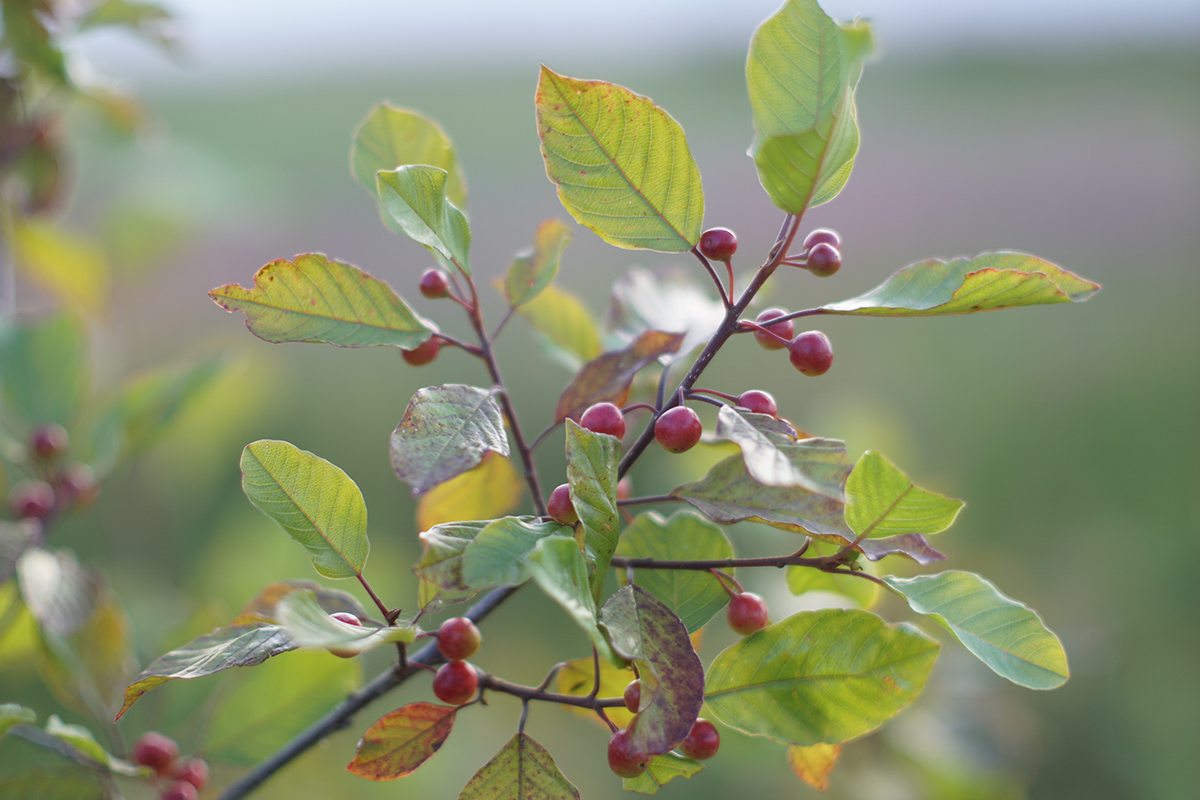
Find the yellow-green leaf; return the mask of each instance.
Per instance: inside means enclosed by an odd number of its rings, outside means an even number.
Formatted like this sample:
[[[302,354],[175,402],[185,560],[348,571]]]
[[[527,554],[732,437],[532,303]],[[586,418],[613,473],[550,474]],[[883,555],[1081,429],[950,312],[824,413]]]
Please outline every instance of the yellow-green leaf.
[[[524,485],[510,460],[493,451],[487,451],[479,465],[434,487],[421,497],[417,505],[416,520],[418,530],[425,531],[441,523],[462,520],[480,520],[501,517],[514,509],[521,501]]]
[[[897,468],[877,453],[869,450],[860,457],[847,482],[848,503],[845,510],[846,521],[856,534],[872,538],[879,538],[904,534],[933,534],[943,531],[951,525],[965,503],[917,487]]]
[[[93,313],[100,311],[104,305],[110,282],[109,268],[106,256],[98,244],[64,230],[57,225],[47,222],[28,220],[12,226],[12,242],[16,266],[34,282],[75,311]]]
[[[451,140],[438,124],[419,112],[383,102],[373,107],[354,131],[350,157],[351,171],[355,178],[373,197],[377,197],[376,174],[381,171],[390,171],[404,165],[428,165],[447,171],[446,197],[461,209],[466,203],[466,186]]]
[[[807,746],[790,745],[787,749],[787,760],[793,771],[800,779],[810,786],[819,790],[826,790],[829,785],[829,775],[836,764],[842,749],[842,744],[822,744]]]
[[[477,771],[460,793],[458,800],[579,800],[580,793],[558,768],[548,751],[525,733],[519,732],[486,764]]]
[[[520,306],[518,310],[546,339],[563,362],[573,371],[600,355],[602,347],[599,331],[590,309],[575,295],[551,283],[536,297]]]
[[[557,273],[560,256],[573,237],[571,229],[557,219],[549,219],[538,225],[533,248],[517,254],[509,268],[504,281],[504,292],[509,306],[515,308],[533,299],[549,285]]]

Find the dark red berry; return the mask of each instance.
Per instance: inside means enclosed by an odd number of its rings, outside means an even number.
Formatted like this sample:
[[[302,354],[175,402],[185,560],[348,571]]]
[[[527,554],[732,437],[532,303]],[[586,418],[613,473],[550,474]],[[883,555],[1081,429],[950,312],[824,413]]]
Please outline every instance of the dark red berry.
[[[830,341],[824,333],[815,330],[800,333],[789,343],[789,357],[792,364],[802,373],[808,376],[819,376],[828,371],[833,361],[833,353]]]
[[[637,714],[640,706],[641,692],[641,687],[640,680],[636,679],[626,686],[623,697],[626,708],[632,713]]]
[[[744,408],[753,413],[763,414],[775,417],[778,411],[776,402],[772,395],[764,391],[758,390],[749,390],[739,395],[736,401],[737,406]]]
[[[789,312],[780,308],[771,308],[765,310],[758,315],[755,321],[785,341],[782,341],[760,331],[754,331],[755,340],[764,348],[770,350],[784,349],[787,345],[786,341],[791,339],[794,331],[793,322],[789,320],[771,325],[766,324],[771,320],[783,316]]]
[[[431,337],[420,345],[415,348],[406,350],[402,348],[401,353],[404,360],[411,365],[416,366],[421,366],[430,363],[437,357],[440,347],[440,341],[435,337]]]
[[[700,440],[702,433],[702,424],[695,411],[685,406],[677,406],[668,410],[658,417],[654,427],[655,438],[663,448],[672,453],[682,453],[694,447]]]
[[[56,498],[54,489],[48,484],[39,480],[32,479],[19,482],[11,488],[8,497],[9,510],[15,518],[22,519],[33,518],[41,520],[48,518],[53,511]]]
[[[728,261],[736,252],[738,244],[736,235],[729,229],[717,227],[707,230],[701,234],[698,247],[702,255],[711,260],[722,261]]]
[[[828,277],[834,274],[840,269],[842,262],[840,251],[832,245],[824,243],[815,244],[809,252],[806,261],[806,266],[813,275],[820,277]]]
[[[433,691],[436,697],[446,703],[453,705],[463,705],[472,699],[478,689],[478,677],[474,669],[464,661],[450,661],[439,668],[433,680]]]
[[[169,785],[160,797],[160,800],[196,800],[198,796],[198,789],[192,783],[182,780],[177,780]]]
[[[548,514],[556,521],[565,525],[573,525],[579,518],[571,500],[568,484],[561,484],[552,491],[547,504]]]
[[[768,610],[765,602],[759,595],[747,592],[743,592],[733,595],[727,608],[727,619],[730,626],[734,631],[744,636],[753,633],[766,627],[768,623]]]
[[[349,612],[335,612],[330,615],[331,618],[343,623],[358,627],[363,627],[362,621],[356,616]],[[334,647],[329,647],[328,650],[331,654],[341,658],[352,658],[359,655],[359,651],[346,648]]]
[[[68,448],[69,440],[68,432],[60,425],[51,423],[36,428],[30,435],[30,447],[39,458],[48,461],[53,460],[64,454]]]
[[[690,730],[687,736],[677,747],[680,753],[692,759],[702,760],[712,757],[718,751],[720,743],[719,733],[712,723],[702,718],[698,718]]]
[[[608,760],[611,771],[624,778],[633,778],[639,776],[645,769],[649,760],[649,755],[631,752],[629,748],[628,733],[627,729],[622,729],[613,733],[610,738],[608,748]]]
[[[584,411],[580,419],[580,425],[590,431],[614,436],[619,439],[625,435],[626,425],[622,411],[615,404],[608,402],[601,402],[593,405]]]
[[[203,790],[209,781],[209,767],[203,759],[197,758],[190,758],[176,763],[172,771],[172,776],[175,780],[189,783],[198,791]]]
[[[173,740],[158,732],[148,732],[137,738],[132,751],[132,760],[137,764],[149,767],[161,776],[167,775],[179,754],[179,748]]]
[[[840,249],[841,243],[841,237],[836,231],[826,228],[818,228],[809,233],[803,242],[802,247],[805,250],[809,250],[818,244],[826,244],[830,245],[836,249]]]
[[[426,297],[432,299],[444,298],[449,292],[449,279],[444,271],[434,268],[429,268],[421,276],[419,283],[420,292]]]
[[[481,633],[473,621],[465,617],[457,617],[444,621],[441,625],[438,632],[437,645],[443,656],[452,661],[460,661],[470,658],[479,648],[482,640]]]

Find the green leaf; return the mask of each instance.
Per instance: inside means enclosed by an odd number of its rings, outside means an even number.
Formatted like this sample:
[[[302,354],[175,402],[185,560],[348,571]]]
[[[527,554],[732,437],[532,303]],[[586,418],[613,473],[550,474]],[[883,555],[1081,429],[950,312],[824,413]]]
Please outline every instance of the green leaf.
[[[678,511],[667,520],[653,512],[641,514],[622,532],[616,554],[628,558],[645,558],[676,561],[725,559],[734,557],[733,548],[721,529],[690,511]],[[699,629],[728,603],[728,595],[718,580],[708,572],[693,570],[662,570],[636,568],[636,579],[640,587],[649,591],[682,620],[689,633]]]
[[[622,780],[624,790],[645,794],[655,794],[665,784],[678,777],[689,778],[704,768],[703,763],[669,752],[655,756],[650,759],[644,772],[635,778],[626,778]]]
[[[95,242],[64,230],[58,224],[33,220],[19,221],[12,226],[11,233],[15,265],[33,281],[73,311],[92,314],[100,312],[106,302],[110,281],[109,267],[103,249]]]
[[[445,170],[447,175],[445,194],[450,201],[461,208],[466,204],[466,187],[451,140],[437,123],[416,111],[398,107],[384,101],[373,107],[354,132],[350,156],[351,171],[356,180],[374,197],[378,200],[376,175],[381,171],[391,171],[405,165],[426,165]]]
[[[704,702],[705,684],[704,670],[683,622],[666,606],[641,586],[629,585],[618,591],[605,604],[601,613],[601,623],[607,629],[614,651],[635,663],[641,683],[642,697],[638,713],[629,727],[629,747],[631,751],[656,755],[668,752],[686,737],[697,717]]]
[[[367,622],[355,626],[335,619],[319,604],[315,593],[307,588],[288,593],[279,603],[276,610],[277,619],[291,638],[301,647],[336,649],[340,653],[361,653],[384,644],[400,642],[407,643],[414,641],[419,629],[411,626],[377,626]]]
[[[556,219],[548,219],[541,223],[537,229],[533,248],[518,254],[510,265],[504,281],[504,292],[509,306],[515,308],[533,299],[547,288],[556,275],[562,252],[573,237],[573,232],[563,223]]]
[[[875,605],[881,592],[880,586],[875,582],[862,577],[840,574],[832,574],[819,569],[798,565],[792,565],[787,568],[787,585],[792,594],[799,595],[809,592],[824,592],[847,598],[860,609],[869,609]],[[809,557],[819,557],[832,555],[841,550],[842,545],[818,541],[813,541],[804,554]]]
[[[699,173],[678,123],[649,99],[609,83],[574,79],[556,74],[543,65],[535,99],[541,148],[549,179],[558,186],[559,201],[577,221],[614,246],[670,252],[688,251],[698,243],[703,221],[704,201]]]
[[[897,272],[876,288],[862,295],[821,307],[821,312],[833,314],[879,316],[923,316],[965,313],[1031,305],[1086,301],[1100,289],[1100,285],[1035,256],[1017,252],[1002,251],[982,254],[973,259],[959,258],[948,261],[932,259],[910,265]]]
[[[622,338],[632,341],[647,331],[653,330],[685,334],[675,359],[686,355],[710,339],[724,319],[725,311],[721,301],[709,295],[704,288],[690,278],[693,273],[680,269],[671,270],[661,269],[653,271],[634,267],[614,283],[608,317],[609,327]]]
[[[420,389],[410,401],[402,418],[390,439],[391,464],[400,479],[411,485],[414,497],[475,467],[490,450],[508,457],[509,448],[501,409],[492,392],[464,385],[450,384]]]
[[[871,49],[871,33],[866,23],[837,24],[823,12],[815,0],[792,0],[761,25],[752,38],[746,72],[756,135],[750,150],[763,186],[775,205],[792,214],[803,214],[806,209],[834,198],[849,176],[859,144],[854,92],[862,67],[862,59]]]
[[[17,324],[0,325],[0,364],[5,412],[14,411],[28,424],[34,425],[46,422],[55,422],[70,427],[81,402],[90,391],[90,374],[87,364],[83,330],[79,323],[69,315],[59,314]]]
[[[613,402],[619,406],[624,404],[629,395],[633,379],[640,370],[658,360],[661,356],[677,352],[684,340],[684,334],[658,331],[646,331],[625,348],[605,353],[587,363],[561,394],[555,410],[555,423],[567,418],[577,420],[588,407],[599,402]]]
[[[36,724],[37,716],[33,710],[17,704],[0,704],[0,739],[4,736],[11,727],[20,724]]]
[[[247,328],[256,336],[271,343],[321,342],[343,347],[356,347],[386,345],[412,349],[427,340],[436,328],[421,318],[385,283],[349,264],[329,259],[320,253],[298,255],[294,261],[279,259],[268,263],[254,275],[254,287],[247,289],[237,284],[229,284],[210,291],[209,296],[228,312],[245,312]]]
[[[52,36],[43,19],[45,5],[34,0],[26,0],[22,2],[7,2],[2,5],[3,13],[4,43],[21,64],[51,79],[62,87],[71,88],[72,84],[62,50],[58,47],[57,36]]]
[[[595,570],[591,579],[593,598],[598,600],[603,587],[604,578],[619,538],[619,521],[616,496],[621,445],[616,437],[592,432],[567,419],[566,427],[567,476],[571,500],[584,530],[584,543],[593,561]]]
[[[92,733],[86,727],[64,723],[57,715],[50,715],[45,728],[47,734],[69,745],[84,756],[113,773],[133,777],[148,777],[153,773],[149,768],[116,758],[106,751],[95,739]]]
[[[239,764],[254,764],[268,757],[325,714],[361,684],[361,660],[337,658],[323,651],[302,651],[271,662],[245,674],[216,704],[206,729],[203,749],[206,754]]]
[[[425,247],[444,264],[452,264],[469,277],[471,273],[468,256],[471,238],[468,222],[463,212],[447,198],[447,170],[422,165],[410,165],[377,173],[377,191],[384,210],[401,232]]]
[[[322,586],[313,581],[293,579],[271,583],[244,605],[234,622],[239,623],[263,621],[268,622],[278,622],[277,613],[280,601],[293,592],[303,589],[312,593],[321,609],[327,614],[338,612],[345,612],[353,614],[361,619],[365,619],[367,615],[362,605],[355,596],[347,592]]]
[[[99,782],[98,775],[93,772],[75,772],[59,768],[51,772],[33,770],[13,775],[0,777],[0,796],[8,800],[109,800],[112,794]]]
[[[489,519],[502,516],[510,512],[520,504],[523,498],[525,485],[510,460],[490,450],[484,456],[479,465],[435,487],[422,496],[417,504],[416,521],[418,530],[427,530],[438,524],[463,519]]]
[[[410,774],[439,750],[451,732],[458,707],[419,702],[410,704],[383,716],[369,727],[359,741],[355,757],[346,769],[353,773],[372,780],[390,780]]]
[[[523,732],[517,732],[490,761],[478,770],[465,786],[459,796],[459,800],[579,800],[579,791],[562,773],[547,750]]]
[[[585,632],[601,656],[618,663],[606,638],[598,626],[597,609],[588,581],[588,568],[582,552],[574,538],[553,536],[540,539],[529,557],[530,570],[535,581],[545,594],[558,603]]]
[[[540,521],[534,517],[506,517],[489,522],[467,546],[462,557],[462,581],[473,589],[495,586],[520,584],[532,577],[528,559],[540,540],[548,536],[559,536],[573,539],[571,527],[552,521]]]
[[[723,460],[711,468],[702,480],[677,487],[671,492],[672,496],[680,497],[718,523],[727,525],[743,521],[761,522],[780,529],[817,536],[827,540],[847,543],[854,538],[844,519],[844,504],[836,499],[795,486],[764,486],[749,475],[743,455],[734,455]]]
[[[576,295],[551,284],[536,297],[520,306],[518,310],[546,340],[557,359],[573,372],[602,353],[602,345],[598,327],[590,311]]]
[[[846,521],[856,534],[874,538],[903,534],[933,534],[944,530],[951,525],[964,503],[914,486],[904,474],[880,455],[872,451],[866,451],[856,464],[847,482],[848,503],[845,510]]]
[[[159,657],[144,669],[126,689],[123,707],[117,715],[118,719],[146,692],[172,679],[190,679],[208,676],[233,667],[255,666],[274,656],[297,649],[297,645],[286,633],[281,625],[263,622],[251,622],[230,625],[199,637],[186,644]]]
[[[1065,683],[1069,676],[1066,652],[1056,635],[1047,629],[1035,611],[1001,593],[992,583],[973,573],[962,571],[947,571],[938,574],[905,578],[890,576],[883,578],[887,584],[907,599],[913,610],[931,617],[952,633],[960,643],[998,674],[1019,685],[1033,689],[1053,689]]]
[[[724,404],[718,412],[717,437],[730,440],[739,446],[749,475],[759,483],[768,486],[798,487],[844,503],[846,498],[844,489],[851,467],[844,443],[838,440],[811,438],[797,439],[793,428],[785,421],[761,414],[756,414]]]
[[[412,570],[422,580],[451,591],[473,593],[469,585],[465,583],[462,573],[463,554],[468,546],[492,520],[445,522],[419,534],[423,547],[422,555]]]
[[[307,551],[317,572],[326,578],[349,578],[360,574],[365,565],[369,549],[367,534],[367,510],[360,490],[344,471],[327,461],[284,441],[260,440],[245,447],[241,459],[243,490],[252,503],[275,521]]]
[[[799,613],[741,640],[716,656],[707,674],[707,701],[712,714],[721,722],[751,735],[764,736],[781,743],[803,745],[841,742],[867,734],[908,705],[918,695],[930,672],[940,645],[908,624],[889,625],[873,614],[856,610],[828,609]]]

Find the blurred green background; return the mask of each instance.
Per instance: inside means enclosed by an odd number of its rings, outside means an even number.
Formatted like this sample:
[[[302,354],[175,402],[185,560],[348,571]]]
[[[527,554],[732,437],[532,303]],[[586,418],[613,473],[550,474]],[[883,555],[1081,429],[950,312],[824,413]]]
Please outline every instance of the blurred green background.
[[[841,231],[845,265],[832,280],[786,270],[771,282],[770,304],[798,309],[858,294],[912,261],[1007,248],[1031,251],[1105,285],[1089,303],[932,320],[828,319],[838,361],[820,380],[799,376],[784,357],[737,338],[714,362],[701,384],[724,391],[769,390],[785,415],[809,431],[882,452],[924,486],[968,501],[959,523],[936,540],[952,567],[977,571],[1040,612],[1070,653],[1073,679],[1057,692],[1035,693],[1010,686],[949,641],[924,696],[879,733],[847,747],[826,796],[837,798],[1180,798],[1200,786],[1197,585],[1192,571],[1200,556],[1200,319],[1194,310],[1200,298],[1200,54],[1195,47],[1142,45],[1059,51],[997,48],[888,55],[868,68],[859,89],[860,154],[846,191],[804,221]],[[567,218],[542,170],[531,106],[539,56],[480,65],[451,58],[408,68],[186,85],[144,93],[159,130],[135,143],[80,125],[73,224],[107,233],[120,270],[110,311],[93,326],[100,381],[171,360],[227,353],[229,376],[152,455],[115,476],[90,512],[69,520],[54,540],[107,571],[135,621],[141,663],[227,619],[262,586],[279,578],[316,578],[304,553],[241,495],[237,463],[242,446],[258,438],[283,438],[338,464],[358,482],[368,502],[373,552],[366,572],[384,597],[407,607],[415,604],[413,503],[388,466],[387,439],[416,388],[448,382],[485,383],[482,367],[454,350],[420,370],[405,366],[391,351],[261,343],[204,295],[218,284],[242,283],[269,260],[318,250],[383,278],[451,333],[468,333],[454,307],[421,299],[415,279],[431,263],[421,248],[389,232],[347,168],[350,131],[384,97],[434,116],[455,140],[468,177],[476,270],[486,285],[547,217]],[[665,63],[625,57],[548,65],[563,73],[615,81],[652,97],[683,125],[705,181],[706,224],[731,227],[742,242],[735,266],[748,270],[763,257],[781,223],[744,154],[751,135],[740,46]],[[443,750],[412,777],[375,785],[344,772],[360,732],[377,716],[429,692],[418,678],[264,785],[258,797],[451,797],[514,732],[520,705],[505,696],[463,713]],[[538,683],[549,664],[588,653],[586,641],[558,608],[527,588],[486,622],[478,664],[514,681]],[[723,749],[700,776],[665,787],[664,798],[817,796],[791,774],[780,747],[724,730]],[[243,689],[240,675],[165,686],[146,696],[123,721],[126,732],[161,729],[203,753],[211,709],[224,697],[263,697],[282,673]],[[589,799],[618,797],[621,785],[604,764],[605,730],[556,707],[536,706],[527,728]],[[500,339],[500,357],[526,429],[542,429],[569,374],[544,358],[529,327],[517,318]],[[632,265],[679,265],[704,277],[692,260],[612,249],[572,222],[577,232],[558,277],[602,318],[609,284]],[[664,492],[707,466],[652,451],[634,474],[638,494]],[[59,709],[30,672],[0,659],[0,694],[50,714]],[[796,540],[769,529],[743,526],[732,533],[740,553],[785,552]],[[769,599],[775,619],[803,606],[775,575],[742,576]],[[546,476],[562,472],[560,439],[551,436],[538,453]],[[0,771],[36,757],[8,742],[0,751]],[[713,629],[702,645],[706,663],[732,636]],[[363,660],[368,679],[387,665],[382,651]],[[262,741],[245,751],[248,764],[272,750]],[[232,780],[240,766],[216,764],[220,781]],[[900,604],[887,602],[885,616],[910,618]],[[503,309],[493,292],[486,311],[494,322]],[[37,307],[37,294],[23,286],[22,302]]]

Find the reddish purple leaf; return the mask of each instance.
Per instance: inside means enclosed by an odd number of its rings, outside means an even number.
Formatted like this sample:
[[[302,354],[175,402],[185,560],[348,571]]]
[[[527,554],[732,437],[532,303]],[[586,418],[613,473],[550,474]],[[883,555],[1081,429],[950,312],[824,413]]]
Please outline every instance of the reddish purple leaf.
[[[391,780],[410,774],[438,751],[451,732],[457,708],[424,702],[407,705],[382,717],[368,728],[359,742],[355,757],[347,767],[348,771],[370,780]]]
[[[612,402],[619,406],[624,404],[636,373],[663,355],[677,352],[686,334],[657,331],[645,331],[625,349],[604,353],[584,366],[560,396],[555,413],[555,422],[570,418],[577,421],[585,409],[596,402]]]

